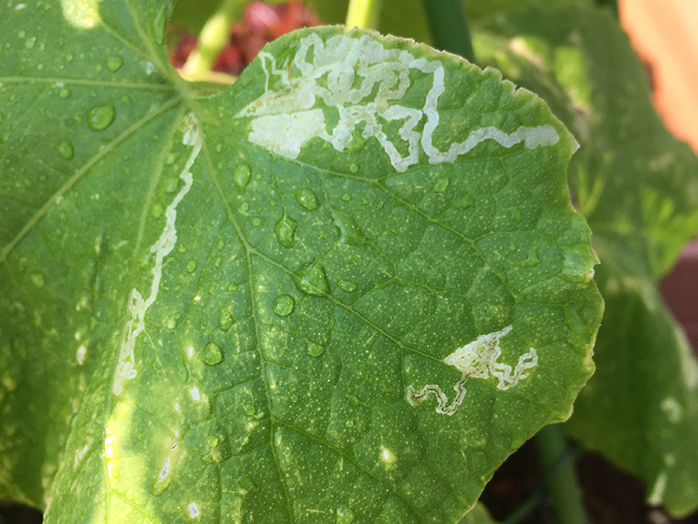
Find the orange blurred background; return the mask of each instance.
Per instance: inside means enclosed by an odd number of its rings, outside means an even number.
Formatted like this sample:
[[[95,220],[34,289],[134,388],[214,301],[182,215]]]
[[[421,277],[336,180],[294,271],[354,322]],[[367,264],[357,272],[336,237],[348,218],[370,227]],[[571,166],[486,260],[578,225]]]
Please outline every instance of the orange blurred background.
[[[698,0],[618,0],[620,22],[625,31],[629,34],[633,47],[650,69],[654,90],[653,103],[668,129],[678,138],[688,143],[698,155]]]

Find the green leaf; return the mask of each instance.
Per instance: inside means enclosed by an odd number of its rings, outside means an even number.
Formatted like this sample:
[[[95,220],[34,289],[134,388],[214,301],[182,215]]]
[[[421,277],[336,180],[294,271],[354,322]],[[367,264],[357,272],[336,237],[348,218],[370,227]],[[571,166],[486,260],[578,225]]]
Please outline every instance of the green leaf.
[[[484,505],[479,503],[474,506],[472,510],[467,513],[459,522],[459,524],[496,524],[496,522],[492,519]]]
[[[698,160],[686,145],[675,140],[664,128],[651,107],[645,72],[618,26],[605,12],[572,10],[556,15],[531,14],[503,19],[477,39],[479,55],[505,71],[506,76],[539,93],[577,136],[582,146],[570,165],[569,178],[580,209],[585,215],[593,231],[594,244],[602,262],[596,278],[606,302],[606,312],[595,348],[597,372],[579,397],[568,429],[588,447],[602,451],[621,466],[641,476],[647,485],[649,502],[664,505],[676,515],[688,514],[698,506],[698,462],[693,445],[698,439],[698,367],[682,332],[662,303],[656,280],[671,267],[684,244],[698,232]]]
[[[571,208],[564,173],[575,142],[539,99],[457,58],[411,42],[337,28],[305,29],[270,44],[233,86],[210,98],[202,98],[165,63],[161,40],[168,13],[145,2],[70,3],[66,0],[44,5],[2,6],[0,13],[0,184],[0,450],[0,495],[46,508],[46,522],[167,522],[197,519],[203,522],[456,522],[476,501],[486,481],[505,457],[546,423],[564,419],[591,372],[590,347],[600,320],[601,301],[591,277],[594,262],[585,221]]]
[[[530,13],[536,13],[553,11],[567,7],[592,7],[594,4],[594,0],[488,0],[487,2],[467,1],[466,5],[470,19],[475,22],[479,22],[484,19],[495,16],[530,10]]]

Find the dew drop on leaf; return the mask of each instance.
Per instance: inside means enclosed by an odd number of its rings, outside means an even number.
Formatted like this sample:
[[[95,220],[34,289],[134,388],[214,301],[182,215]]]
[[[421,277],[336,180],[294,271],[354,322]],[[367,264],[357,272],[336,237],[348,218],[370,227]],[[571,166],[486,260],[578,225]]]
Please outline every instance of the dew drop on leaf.
[[[238,284],[234,283],[230,283],[227,287],[227,291],[232,292],[237,291],[239,287]]]
[[[449,179],[445,176],[438,179],[433,188],[434,192],[441,193],[445,192],[449,184]]]
[[[113,104],[104,104],[106,105],[97,106],[89,110],[87,114],[87,119],[88,127],[93,130],[103,130],[109,127],[114,120],[116,115]]]
[[[233,177],[234,183],[241,189],[245,189],[249,183],[251,178],[251,171],[249,165],[244,164],[240,164],[235,167]]]
[[[345,426],[348,428],[352,428],[354,426],[354,422],[352,420],[348,420],[345,422]]]
[[[273,304],[273,310],[276,315],[282,317],[288,316],[293,312],[295,303],[293,298],[289,295],[283,294],[274,299]]]
[[[294,393],[293,393],[289,395],[289,399],[290,399],[292,403],[297,403],[299,399],[298,395]]]
[[[325,348],[320,345],[310,341],[306,341],[306,352],[311,356],[315,357],[319,357],[324,354]]]
[[[297,201],[306,209],[310,211],[317,209],[319,207],[319,203],[315,194],[312,189],[306,188],[305,188],[294,191],[292,194]]]
[[[111,72],[115,72],[119,70],[123,66],[124,60],[120,55],[113,55],[106,58],[105,62],[107,69]]]
[[[342,200],[345,201],[350,201],[353,197],[355,195],[348,193],[344,193],[341,197]]]
[[[352,510],[348,508],[344,507],[339,507],[336,511],[336,524],[350,524],[355,520],[355,516]]]
[[[307,267],[299,275],[300,278],[296,280],[296,284],[301,291],[308,294],[321,296],[330,293],[329,287],[322,262],[317,262],[317,263]]]
[[[541,262],[538,256],[537,250],[537,246],[533,246],[533,247],[528,258],[522,265],[528,267],[535,266],[539,264]]]
[[[243,412],[248,416],[254,416],[256,413],[256,409],[254,405],[250,404],[245,404],[243,407]]]
[[[257,491],[259,489],[253,482],[247,474],[243,474],[243,475],[239,477],[238,482],[240,488],[249,493]]]
[[[58,94],[59,98],[64,98],[62,99],[69,97],[71,93],[70,92],[67,88],[61,88]]]
[[[172,481],[173,477],[172,475],[168,475],[162,478],[158,478],[152,485],[151,492],[154,496],[161,496],[170,485]]]
[[[252,226],[257,227],[263,224],[263,220],[259,217],[249,217],[248,220]]]
[[[222,306],[219,308],[218,327],[222,330],[226,331],[234,324],[234,319],[230,312],[226,306]]]
[[[56,144],[55,148],[59,155],[63,158],[67,160],[71,160],[74,156],[74,149],[70,141],[64,140]]]
[[[210,366],[214,366],[222,362],[223,358],[223,354],[221,348],[217,344],[213,342],[209,342],[204,349],[203,354],[201,358],[206,364]]]
[[[351,163],[350,169],[349,167],[351,173],[353,174],[358,172],[359,168],[359,167],[357,164],[353,163],[352,165]]]
[[[187,272],[192,273],[196,270],[197,266],[197,262],[193,259],[187,262],[186,268]]]
[[[30,37],[25,41],[25,47],[28,49],[33,49],[35,45],[37,38],[34,36]]]
[[[38,288],[43,288],[45,285],[45,276],[39,273],[34,273],[30,275],[30,278],[33,284]]]
[[[337,282],[338,287],[343,290],[347,292],[351,292],[356,291],[357,287],[357,285],[355,282],[341,279]]]
[[[274,232],[278,241],[282,246],[291,249],[295,244],[295,231],[297,227],[297,223],[285,215],[277,222],[274,228]]]
[[[164,189],[165,193],[167,193],[171,194],[177,192],[177,191],[179,187],[179,179],[173,177],[169,177],[167,181]]]

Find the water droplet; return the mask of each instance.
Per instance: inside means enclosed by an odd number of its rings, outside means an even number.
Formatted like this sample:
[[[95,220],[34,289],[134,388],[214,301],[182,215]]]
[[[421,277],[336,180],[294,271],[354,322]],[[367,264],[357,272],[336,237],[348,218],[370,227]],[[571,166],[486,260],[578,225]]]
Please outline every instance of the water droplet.
[[[186,266],[186,271],[190,273],[192,273],[196,270],[197,266],[197,262],[193,259],[189,261],[188,262]]]
[[[334,210],[334,223],[340,230],[340,241],[352,246],[362,245],[368,242],[368,240],[353,217],[349,214]]]
[[[25,41],[25,47],[28,49],[33,49],[35,45],[37,38],[34,36],[30,37]]]
[[[100,63],[96,64],[94,68],[96,72],[100,73],[101,72],[103,71],[103,67]]]
[[[312,189],[306,188],[305,188],[294,191],[292,194],[297,201],[306,209],[310,211],[317,209],[319,207],[319,203],[315,194]]]
[[[104,104],[106,105],[97,106],[89,110],[87,114],[87,119],[88,127],[93,130],[103,130],[109,127],[114,120],[116,115],[113,104]]]
[[[223,358],[223,354],[221,349],[218,345],[213,342],[209,342],[204,349],[202,359],[206,364],[210,366],[214,366],[222,362]]]
[[[476,205],[476,201],[472,195],[468,195],[465,197],[460,199],[453,204],[455,208],[462,210],[467,209]]]
[[[25,30],[22,30],[18,31],[18,37],[20,38],[24,38],[26,36],[26,32]]]
[[[176,327],[176,322],[174,318],[168,318],[165,323],[165,327],[170,330],[174,330]]]
[[[256,486],[247,474],[243,474],[238,478],[238,483],[241,489],[248,493],[258,491],[259,488]]]
[[[59,98],[63,98],[62,99],[69,97],[71,93],[70,92],[67,88],[61,88],[58,94]]]
[[[289,395],[289,399],[290,399],[292,403],[297,403],[299,399],[298,395],[294,393],[293,393]]]
[[[242,201],[239,206],[239,208],[238,208],[241,213],[246,213],[249,209],[249,203],[246,201]]]
[[[345,426],[348,428],[352,428],[354,425],[354,421],[350,420],[348,420],[345,422]]]
[[[522,265],[527,267],[534,266],[538,265],[541,262],[538,256],[537,251],[538,250],[537,246],[533,246],[530,254],[528,258]]]
[[[341,199],[344,201],[349,201],[355,196],[352,194],[348,193],[344,193],[343,195],[342,193]]]
[[[209,448],[216,448],[218,445],[220,441],[219,437],[214,435],[208,435],[205,440],[206,446]]]
[[[357,285],[355,282],[341,279],[337,282],[338,287],[343,290],[347,292],[351,292],[356,291],[357,287]]]
[[[64,140],[60,142],[54,147],[60,156],[67,160],[71,160],[74,156],[74,150],[72,144],[68,140]]]
[[[360,401],[356,395],[352,394],[349,394],[348,393],[347,398],[352,406],[356,407],[357,406],[360,404]]]
[[[106,58],[105,62],[107,69],[111,72],[115,72],[119,70],[123,66],[124,60],[120,55],[113,55]]]
[[[218,143],[215,147],[215,151],[219,153],[221,152],[223,147],[222,144]]]
[[[177,246],[177,251],[180,253],[184,253],[187,251],[185,245],[181,243]]]
[[[227,287],[227,291],[232,292],[237,291],[239,287],[238,284],[234,283],[230,283]]]
[[[222,258],[223,257],[219,256],[214,260],[213,266],[217,269],[221,267],[222,263]]]
[[[233,177],[235,185],[237,185],[241,189],[245,189],[249,183],[251,178],[251,171],[249,165],[243,164],[238,164],[235,168]]]
[[[163,494],[165,490],[169,487],[174,475],[170,474],[162,478],[158,478],[153,484],[151,489],[151,493],[155,496],[159,496]]]
[[[67,53],[65,57],[67,63],[71,62],[73,60],[74,56],[72,53]]]
[[[300,272],[299,278],[296,279],[296,284],[300,290],[308,294],[320,296],[326,295],[330,293],[329,287],[322,262],[317,262],[317,263],[307,267]]]
[[[311,341],[306,341],[306,352],[311,356],[315,357],[319,357],[324,354],[325,348],[322,346]]]
[[[439,178],[435,184],[433,188],[434,192],[440,193],[444,192],[447,188],[449,184],[449,180],[448,177],[444,176],[440,178]]]
[[[274,299],[273,304],[273,310],[275,314],[281,317],[285,317],[290,315],[293,312],[295,303],[293,297],[287,294],[283,294]]]
[[[179,187],[179,178],[169,177],[166,182],[165,188],[164,189],[165,193],[171,194],[177,192],[177,191]]]
[[[248,416],[254,416],[256,413],[256,409],[254,405],[250,404],[245,404],[243,407],[243,412]]]
[[[511,220],[517,223],[521,221],[522,218],[521,211],[516,207],[510,209],[510,214]]]
[[[295,231],[297,227],[297,223],[293,220],[285,215],[277,222],[274,228],[274,232],[278,241],[282,246],[291,249],[295,244]]]
[[[38,288],[43,288],[45,285],[45,276],[39,273],[34,273],[30,275],[30,278],[33,284]]]
[[[218,325],[221,330],[227,331],[234,323],[234,319],[229,310],[227,306],[221,306],[219,309]]]
[[[259,217],[249,217],[248,220],[252,226],[257,227],[263,224],[263,220]]]
[[[357,173],[359,169],[359,166],[356,164],[354,163],[350,165],[350,172],[354,174],[355,173]]]
[[[339,507],[336,511],[336,524],[350,524],[355,520],[355,516],[352,510],[348,508],[344,507]]]

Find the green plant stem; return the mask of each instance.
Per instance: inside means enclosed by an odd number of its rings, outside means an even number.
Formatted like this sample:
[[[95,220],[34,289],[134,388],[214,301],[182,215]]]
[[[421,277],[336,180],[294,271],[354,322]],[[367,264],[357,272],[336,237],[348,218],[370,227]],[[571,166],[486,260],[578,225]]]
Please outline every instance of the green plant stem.
[[[182,69],[184,74],[188,78],[200,78],[205,76],[207,72],[211,71],[219,54],[228,43],[231,25],[240,17],[247,2],[239,0],[224,0],[217,11],[207,20],[198,38],[196,47],[189,56]]]
[[[567,454],[567,443],[562,424],[554,424],[544,427],[534,438],[544,473],[546,486],[553,503],[553,510],[560,524],[588,524],[583,507],[580,490],[577,484],[571,455]]]
[[[475,62],[475,56],[470,35],[468,19],[463,0],[423,0],[435,47],[461,56],[471,62]]]
[[[350,0],[347,13],[345,26],[349,29],[356,27],[370,29],[377,29],[378,25],[381,0]]]

